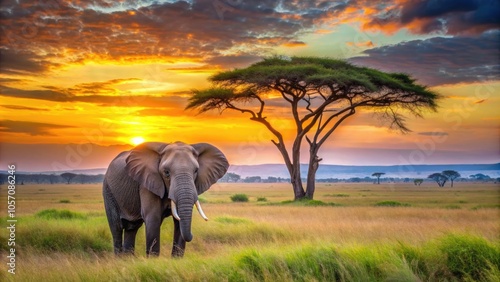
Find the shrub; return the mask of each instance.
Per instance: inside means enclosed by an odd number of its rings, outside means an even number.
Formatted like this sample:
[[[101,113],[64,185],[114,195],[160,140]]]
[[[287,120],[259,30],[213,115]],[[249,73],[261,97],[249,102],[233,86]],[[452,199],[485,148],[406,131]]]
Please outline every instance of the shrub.
[[[406,207],[411,205],[406,203],[401,203],[397,201],[383,201],[375,204],[375,206],[392,207]]]
[[[263,197],[259,197],[258,199],[257,197],[257,202],[267,202],[267,198]]]
[[[230,197],[233,202],[248,202],[249,200],[247,195],[245,194],[236,194]]]
[[[61,203],[70,203],[71,201],[67,199],[62,199],[58,202]]]

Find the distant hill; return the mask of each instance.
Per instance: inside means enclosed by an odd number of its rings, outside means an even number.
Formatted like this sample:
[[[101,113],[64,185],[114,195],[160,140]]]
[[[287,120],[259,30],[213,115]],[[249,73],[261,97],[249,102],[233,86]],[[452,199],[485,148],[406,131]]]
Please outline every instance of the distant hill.
[[[67,172],[78,174],[93,175],[105,174],[105,173],[107,169],[105,168],[97,168],[93,169],[85,169],[73,170],[53,171],[43,171],[39,172],[21,171],[16,171],[17,174],[45,174],[49,175],[54,174],[58,175]],[[0,173],[6,174],[5,173],[7,172],[3,169]]]
[[[495,164],[461,164],[439,165],[406,165],[384,166],[354,166],[332,165],[321,165],[317,172],[317,179],[333,178],[346,179],[354,177],[370,177],[375,172],[382,172],[386,174],[382,177],[417,178],[415,177],[425,178],[430,174],[447,170],[456,170],[464,177],[468,177],[473,174],[482,173],[493,178],[500,177],[500,163]],[[228,172],[236,173],[242,177],[257,176],[264,178],[271,176],[276,177],[288,178],[290,177],[284,164],[263,164],[261,165],[231,165]],[[16,173],[37,174],[60,174],[64,172],[70,172],[78,174],[85,174],[90,175],[105,174],[107,168],[94,168],[96,169],[72,170],[65,171],[25,172],[19,171]],[[307,173],[307,165],[302,163],[301,168],[302,177],[306,177]],[[0,171],[0,173],[6,173],[6,171]]]
[[[436,172],[440,172],[444,170],[455,170],[461,173],[462,177],[467,177],[472,174],[482,173],[491,177],[500,177],[500,163],[495,164],[463,164],[441,165],[406,165],[384,166],[353,166],[331,165],[320,165],[316,177],[317,179],[324,178],[340,178],[363,177],[370,176],[375,172],[382,172],[386,173],[383,177],[420,177],[425,178],[430,174]],[[271,176],[286,178],[290,177],[285,165],[279,164],[265,164],[261,165],[230,165],[229,172],[238,174],[242,177],[253,176],[260,176],[264,178]],[[304,178],[307,174],[307,165],[301,164],[301,173]]]

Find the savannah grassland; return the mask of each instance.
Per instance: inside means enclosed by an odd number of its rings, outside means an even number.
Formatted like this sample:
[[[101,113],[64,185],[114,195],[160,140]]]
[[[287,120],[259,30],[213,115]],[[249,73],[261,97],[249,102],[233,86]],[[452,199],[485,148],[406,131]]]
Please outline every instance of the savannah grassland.
[[[16,234],[16,275],[7,273],[6,191],[5,185],[0,188],[2,213],[0,238],[2,263],[0,281],[335,281],[462,281],[466,280],[497,281],[500,277],[500,188],[498,184],[456,183],[454,188],[438,188],[436,184],[426,183],[419,187],[409,184],[318,184],[314,202],[290,202],[292,194],[289,184],[241,184],[230,183],[215,185],[201,196],[205,212],[210,219],[207,223],[198,216],[194,216],[193,229],[194,239],[188,245],[184,259],[170,259],[173,224],[171,218],[165,219],[162,229],[160,258],[146,259],[143,226],[138,234],[135,257],[114,257],[112,250],[111,238],[104,211],[100,185],[17,185],[16,204],[17,225]],[[232,203],[229,196],[242,192],[250,197],[248,203]]]

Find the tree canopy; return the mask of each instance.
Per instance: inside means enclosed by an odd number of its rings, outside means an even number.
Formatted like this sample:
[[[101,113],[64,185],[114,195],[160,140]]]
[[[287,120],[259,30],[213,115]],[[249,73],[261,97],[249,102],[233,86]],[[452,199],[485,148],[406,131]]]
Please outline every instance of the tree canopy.
[[[380,184],[380,178],[383,174],[384,175],[386,174],[382,172],[376,172],[371,175],[377,178],[377,184]]]
[[[401,73],[386,73],[374,69],[352,65],[346,61],[327,58],[305,57],[271,57],[243,69],[237,69],[221,72],[211,77],[212,87],[207,89],[193,91],[186,109],[196,109],[200,112],[233,110],[248,114],[251,120],[263,124],[275,137],[272,141],[282,155],[290,175],[296,200],[305,197],[312,198],[315,190],[315,174],[322,159],[318,155],[319,150],[343,121],[355,114],[358,109],[372,109],[388,122],[388,126],[406,132],[410,131],[406,124],[406,119],[402,112],[408,112],[421,117],[424,109],[435,111],[437,107],[438,94],[419,84],[409,75]],[[296,133],[291,150],[287,148],[282,133],[277,130],[267,118],[265,111],[272,105],[286,107],[296,127]],[[305,139],[309,145],[309,168],[307,178],[307,191],[303,190],[300,172],[300,148]]]
[[[77,174],[66,172],[67,173],[62,173],[60,176],[67,181],[67,184],[70,184],[71,180],[77,176]]]
[[[458,171],[450,170],[446,170],[442,172],[443,175],[447,177],[450,181],[451,185],[452,188],[453,186],[453,182],[456,178],[461,177],[460,173],[456,172]]]
[[[447,176],[441,173],[434,173],[428,176],[429,179],[433,179],[437,183],[439,187],[444,187],[444,186],[448,179]]]

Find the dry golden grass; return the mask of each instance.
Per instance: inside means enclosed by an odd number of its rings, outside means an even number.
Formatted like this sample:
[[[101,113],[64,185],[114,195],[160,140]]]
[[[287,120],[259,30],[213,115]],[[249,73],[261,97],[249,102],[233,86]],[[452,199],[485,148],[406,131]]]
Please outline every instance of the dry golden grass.
[[[63,281],[104,278],[119,281],[121,275],[130,275],[130,271],[126,271],[127,265],[133,263],[141,275],[162,276],[165,271],[198,281],[205,270],[198,271],[191,276],[182,269],[193,266],[197,261],[209,258],[230,266],[234,256],[249,249],[266,249],[279,252],[310,245],[332,245],[347,249],[362,245],[394,245],[396,241],[411,245],[421,245],[450,233],[465,234],[482,237],[498,243],[500,231],[500,215],[499,211],[500,189],[498,185],[457,183],[455,188],[441,188],[430,186],[415,187],[411,184],[318,184],[315,199],[328,203],[336,203],[340,206],[301,206],[280,204],[292,197],[290,184],[254,184],[232,183],[215,185],[202,197],[206,203],[202,206],[210,219],[207,223],[195,215],[193,226],[194,241],[188,243],[186,258],[180,262],[170,260],[173,223],[169,217],[162,226],[160,264],[170,266],[166,270],[145,258],[144,243],[144,227],[139,231],[136,246],[136,258],[116,260],[111,252],[98,254],[76,252],[48,252],[28,246],[19,247],[19,269],[25,272],[16,278],[27,281],[37,278]],[[66,209],[86,215],[89,219],[67,222],[43,222],[66,232],[77,232],[106,235],[107,225],[101,193],[101,185],[18,185],[16,193],[16,216],[26,218],[25,225],[35,221],[39,225],[38,219],[31,217],[37,212],[47,209]],[[404,207],[375,207],[376,203],[387,200],[410,204]],[[238,193],[248,194],[250,201],[246,203],[231,203],[230,196]],[[0,202],[6,202],[6,189],[0,188]],[[132,276],[127,280],[143,280],[143,276]],[[258,202],[257,198],[266,197],[267,202]],[[94,273],[87,276],[87,270]],[[5,258],[5,250],[0,253]]]
[[[396,240],[419,242],[446,232],[471,232],[493,239],[500,234],[498,205],[500,201],[500,190],[498,184],[479,184],[457,183],[454,188],[439,188],[434,186],[425,186],[417,187],[412,184],[318,184],[315,198],[328,203],[333,202],[342,206],[313,207],[270,205],[286,200],[290,200],[292,196],[290,184],[280,183],[266,184],[224,183],[214,185],[210,190],[201,196],[206,202],[204,206],[205,212],[213,219],[220,217],[233,217],[247,219],[254,223],[268,225],[281,228],[296,235],[299,240],[325,240],[338,243]],[[51,208],[72,210],[97,216],[104,216],[103,200],[101,194],[101,185],[64,185],[41,185],[18,185],[16,194],[17,202],[16,212],[18,216],[30,215],[42,210]],[[410,207],[374,207],[376,203],[389,200],[410,204]],[[247,203],[231,203],[230,196],[237,193],[246,193],[251,200]],[[195,236],[197,228],[212,224],[199,221],[194,224]],[[166,219],[165,229],[171,230],[171,219]],[[0,201],[5,202],[5,190],[2,190]],[[265,197],[268,202],[257,202],[258,197]]]

